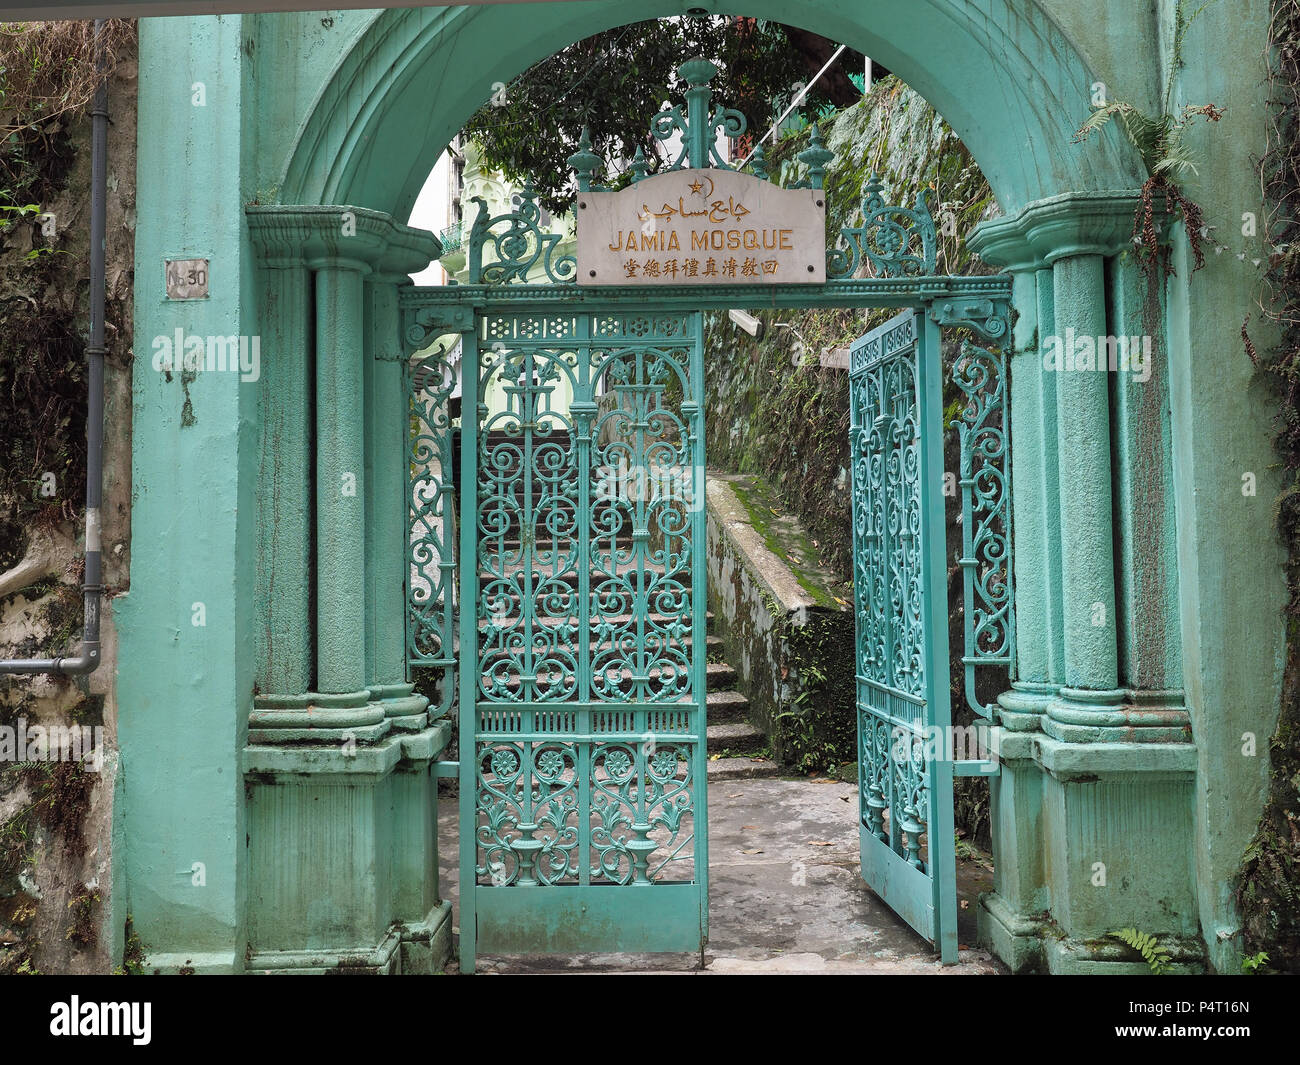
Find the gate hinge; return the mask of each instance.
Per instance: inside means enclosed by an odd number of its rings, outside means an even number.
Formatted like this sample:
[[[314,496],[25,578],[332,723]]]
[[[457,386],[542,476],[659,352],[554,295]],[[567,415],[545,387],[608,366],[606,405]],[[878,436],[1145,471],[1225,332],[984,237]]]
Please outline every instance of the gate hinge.
[[[462,305],[458,306],[421,307],[405,310],[403,317],[403,336],[409,355],[426,347],[440,335],[469,332],[474,329],[474,307]]]
[[[939,326],[960,326],[973,328],[989,340],[998,341],[1009,333],[1009,306],[1002,300],[964,296],[937,299],[928,306],[928,316]]]

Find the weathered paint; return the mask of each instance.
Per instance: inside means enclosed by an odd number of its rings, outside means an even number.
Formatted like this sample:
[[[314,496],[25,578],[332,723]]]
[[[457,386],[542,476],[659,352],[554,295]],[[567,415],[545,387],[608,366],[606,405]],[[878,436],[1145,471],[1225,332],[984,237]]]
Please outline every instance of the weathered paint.
[[[257,560],[268,514],[255,489],[262,463],[259,390],[220,374],[168,381],[142,358],[148,339],[184,326],[191,334],[293,336],[262,297],[243,216],[245,203],[350,203],[404,218],[437,153],[490,91],[557,47],[628,18],[627,6],[603,0],[579,5],[531,5],[528,35],[515,34],[517,7],[312,13],[148,21],[142,25],[136,302],[135,437],[134,587],[119,603],[123,830],[128,907],[156,962],[238,969],[247,945],[244,793],[236,763],[256,682],[302,686],[307,646],[291,620],[307,607],[306,593],[261,586]],[[1165,683],[1184,690],[1195,743],[1194,760],[1163,768],[1183,781],[1142,787],[1105,778],[1154,772],[1134,746],[1190,750],[1189,744],[1029,742],[999,783],[1000,885],[988,912],[1003,904],[1012,933],[1045,903],[1077,895],[1079,868],[1053,861],[1033,870],[1034,838],[1024,820],[1042,814],[1052,831],[1102,839],[1124,865],[1139,845],[1101,805],[1101,791],[1148,804],[1144,818],[1181,838],[1180,850],[1146,855],[1147,867],[1174,877],[1177,853],[1193,855],[1198,923],[1216,968],[1235,967],[1230,883],[1260,805],[1281,679],[1281,551],[1273,531],[1269,399],[1251,381],[1238,336],[1257,281],[1248,256],[1221,255],[1193,278],[1184,235],[1173,233],[1176,276],[1166,287],[1165,346],[1169,353],[1169,452],[1179,619],[1163,618],[1164,652],[1147,662],[1123,633],[1083,633],[1069,615],[1099,580],[1107,603],[1102,560],[1046,523],[1036,602],[1048,599],[1038,661],[1046,654],[1045,686]],[[942,110],[984,169],[1009,220],[1054,194],[1136,188],[1144,174],[1115,127],[1086,144],[1071,143],[1099,81],[1108,95],[1151,110],[1168,70],[1173,0],[1118,12],[1100,0],[993,0],[977,8],[951,0],[873,4],[812,0],[797,21],[876,56]],[[1264,50],[1266,3],[1208,7],[1189,33],[1175,81],[1177,100],[1227,105],[1235,120],[1192,130],[1202,169],[1188,189],[1228,236],[1254,204],[1251,154],[1264,139],[1261,83],[1238,75]],[[1058,502],[1064,530],[1081,517],[1103,526],[1093,477],[1081,481],[1091,508],[1075,514],[1074,463],[1058,442],[1098,443],[1049,417],[1081,408],[1100,433],[1101,408],[1095,390],[1043,376],[1038,439],[1059,444],[1029,455],[1032,490]],[[1042,251],[1020,256],[1051,308],[1069,312],[1051,327],[1107,322],[1106,268],[1052,263],[1092,255],[1044,230]],[[161,301],[163,257],[211,258],[213,297],[178,308]],[[1087,965],[1086,944],[1124,918],[1062,903],[1073,947],[1055,956],[1062,967]],[[1153,445],[1153,420],[1123,400],[1110,413],[1123,428],[1115,461]],[[1168,580],[1119,576],[1119,614],[1170,597]],[[275,558],[301,557],[305,516],[290,512],[273,535]],[[1122,530],[1116,542],[1122,567],[1172,556]],[[290,417],[277,446],[294,456],[282,483],[302,484],[301,424]],[[1067,787],[1058,748],[1091,762]],[[791,18],[776,0],[754,0],[745,14]],[[675,4],[643,4],[635,17],[681,13]],[[1244,732],[1254,733],[1260,757],[1241,755]],[[191,625],[192,603],[205,604],[207,628]],[[206,863],[206,888],[192,885],[194,862]],[[1142,702],[1116,738],[1147,719]],[[1257,475],[1256,495],[1241,494],[1244,472]],[[206,107],[190,103],[197,82],[206,88]],[[1102,281],[1074,290],[1081,270]],[[1134,53],[1159,57],[1159,63],[1132,64]],[[1041,622],[1018,613],[1019,632]],[[261,596],[277,604],[268,625]]]
[[[133,586],[116,606],[120,625],[119,689],[126,861],[114,888],[127,890],[127,908],[158,965],[189,965],[198,971],[230,969],[244,950],[244,787],[236,761],[252,696],[254,659],[243,650],[253,644],[257,392],[231,374],[200,374],[188,383],[152,368],[151,339],[181,328],[196,336],[257,335],[247,241],[242,232],[241,170],[247,163],[244,85],[248,61],[241,48],[242,18],[142,24],[137,175],[143,187],[137,232],[134,445]],[[208,301],[163,303],[163,261],[166,256],[202,256],[216,264]],[[206,84],[208,107],[190,108],[191,85]],[[168,114],[187,120],[164,135],[152,116]],[[234,161],[234,172],[211,165],[216,157]],[[194,625],[196,604],[202,604],[205,626]]]

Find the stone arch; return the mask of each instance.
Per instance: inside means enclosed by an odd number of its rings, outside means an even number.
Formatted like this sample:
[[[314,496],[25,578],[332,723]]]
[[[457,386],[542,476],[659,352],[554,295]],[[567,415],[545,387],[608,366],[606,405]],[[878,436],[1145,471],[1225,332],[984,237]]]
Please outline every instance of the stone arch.
[[[1045,3],[995,0],[980,6],[957,0],[891,0],[862,9],[833,0],[808,0],[794,16],[781,0],[746,0],[742,13],[794,22],[875,56],[928,99],[961,136],[980,164],[1004,210],[1012,214],[1027,203],[1063,192],[1136,187],[1144,175],[1134,152],[1113,129],[1087,146],[1071,143],[1072,134],[1089,114],[1089,87],[1097,77],[1094,66],[1047,12]],[[626,6],[614,0],[597,0],[579,5],[529,5],[527,33],[520,33],[520,8],[509,6],[387,10],[375,16],[337,65],[300,130],[282,172],[281,203],[361,205],[406,218],[439,152],[488,95],[493,81],[506,81],[569,43],[628,21]],[[638,19],[682,14],[681,0],[652,0],[636,10]]]

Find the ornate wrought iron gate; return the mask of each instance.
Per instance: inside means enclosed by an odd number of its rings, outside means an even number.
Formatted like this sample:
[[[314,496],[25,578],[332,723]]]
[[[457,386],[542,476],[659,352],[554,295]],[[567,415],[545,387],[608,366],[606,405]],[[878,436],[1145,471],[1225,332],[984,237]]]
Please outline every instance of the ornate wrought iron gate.
[[[866,883],[921,934],[935,943],[945,961],[956,961],[956,902],[950,723],[944,514],[942,492],[942,378],[937,327],[924,315],[908,310],[856,341],[850,348],[850,438],[857,660],[861,870]]]
[[[459,725],[462,802],[461,929],[463,960],[480,952],[696,951],[707,939],[704,518],[702,327],[699,313],[609,313],[532,307],[526,312],[482,313],[465,341],[461,497],[461,683],[466,694]],[[496,411],[480,400],[494,381],[506,401]]]
[[[576,258],[562,254],[530,187],[506,214],[492,216],[482,199],[468,240],[468,284],[403,292],[404,330],[412,352],[448,335],[460,335],[460,359],[427,353],[412,369],[410,664],[440,671],[438,712],[459,705],[461,965],[469,972],[477,953],[701,950],[707,939],[705,552],[702,311],[761,305],[772,308],[911,308],[851,346],[850,370],[862,872],[869,885],[952,962],[957,958],[952,776],[997,770],[993,759],[956,757],[950,731],[942,460],[940,326],[961,326],[1000,346],[1010,334],[1010,278],[936,276],[936,232],[925,189],[911,208],[890,205],[873,177],[861,206],[861,225],[844,227],[826,257],[825,284],[735,284],[722,278],[756,276],[760,263],[699,275],[653,260],[656,285],[579,283]],[[960,417],[966,695],[981,720],[994,714],[975,697],[976,666],[1007,667],[1013,659],[1005,418],[1006,378],[1002,355],[967,346],[953,373],[966,402]],[[680,133],[684,147],[667,171],[691,169],[699,190],[725,165],[713,149],[718,131],[744,132],[743,115],[710,105],[711,63],[693,60],[678,70],[688,84],[687,107],[662,111],[652,130],[661,141]],[[675,213],[667,202],[617,240],[625,250],[672,251],[654,226]],[[820,193],[829,159],[815,128],[799,186]],[[588,148],[571,157],[581,195],[593,192],[602,160]],[[462,392],[462,447],[456,460],[450,404],[458,374]],[[625,264],[628,279],[649,268],[644,255]],[[754,153],[752,176],[768,180],[761,152]],[[728,200],[727,213],[740,220],[749,210]],[[644,164],[633,163],[633,182],[648,178]]]

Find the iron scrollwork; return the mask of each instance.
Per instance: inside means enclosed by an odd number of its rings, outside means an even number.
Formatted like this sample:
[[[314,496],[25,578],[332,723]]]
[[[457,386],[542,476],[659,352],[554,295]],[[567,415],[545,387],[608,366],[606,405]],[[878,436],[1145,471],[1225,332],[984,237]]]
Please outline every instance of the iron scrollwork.
[[[624,886],[702,879],[694,847],[704,707],[694,626],[703,604],[694,597],[694,564],[703,551],[702,529],[676,488],[703,475],[699,422],[702,382],[691,367],[690,318],[681,314],[509,314],[483,316],[479,395],[501,397],[478,406],[476,504],[476,587],[478,684],[474,694],[478,885],[487,888],[608,884]]]
[[[999,343],[1008,336],[1011,327],[1009,307],[1005,301],[964,296],[936,300],[930,304],[928,314],[940,326],[971,328],[990,342]]]
[[[859,226],[842,228],[840,245],[828,253],[827,277],[831,279],[853,277],[865,260],[872,276],[880,277],[915,277],[932,275],[936,269],[937,253],[937,234],[929,205],[930,189],[922,189],[912,209],[886,204],[879,176],[874,175],[868,185],[862,207],[863,223]]]
[[[449,710],[455,695],[455,657],[454,638],[456,622],[455,489],[452,473],[452,423],[449,400],[457,382],[457,368],[445,347],[439,347],[407,369],[410,427],[408,466],[408,490],[409,520],[408,553],[407,653],[409,665],[437,671],[439,700],[432,716],[441,716]]]
[[[1011,568],[1011,521],[1008,441],[1006,412],[1007,386],[1004,356],[964,342],[953,368],[953,378],[966,400],[959,418],[952,423],[959,431],[962,539],[963,547],[959,562],[963,572],[965,689],[968,703],[977,714],[990,719],[993,709],[982,704],[975,694],[975,670],[978,665],[1010,666],[1014,648],[1013,586]]]
[[[506,284],[514,281],[526,283],[536,267],[541,264],[547,281],[554,284],[572,282],[576,276],[576,257],[556,254],[562,236],[543,230],[536,189],[530,183],[520,195],[520,201],[515,210],[502,215],[492,216],[482,196],[471,198],[479,209],[470,233],[468,262],[469,284]],[[484,248],[490,246],[494,260],[484,265]],[[504,231],[496,228],[505,225]]]

